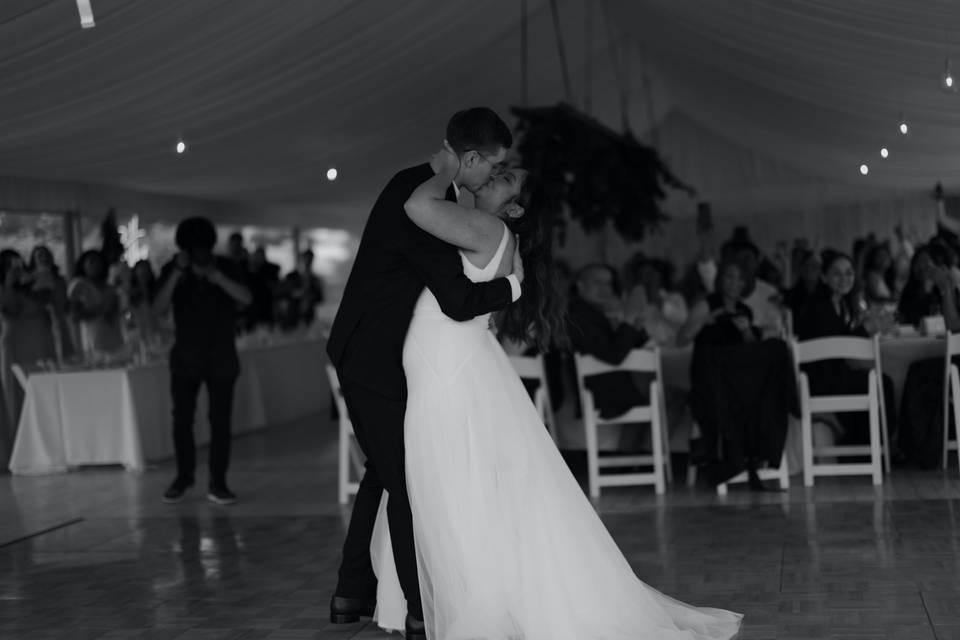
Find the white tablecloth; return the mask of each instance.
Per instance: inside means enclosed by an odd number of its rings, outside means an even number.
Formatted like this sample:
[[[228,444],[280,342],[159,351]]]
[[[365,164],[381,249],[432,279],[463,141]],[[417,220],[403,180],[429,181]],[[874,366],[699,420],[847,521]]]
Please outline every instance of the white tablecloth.
[[[167,363],[159,363],[149,366],[76,372],[34,373],[30,378],[9,468],[13,474],[38,474],[62,472],[79,465],[120,464],[130,470],[143,470],[148,461],[162,460],[173,455],[171,428],[172,410]],[[233,414],[234,434],[286,423],[320,412],[327,407],[329,395],[324,368],[326,361],[323,341],[309,340],[274,346],[248,348],[240,351],[241,374],[236,387]],[[197,444],[209,442],[206,395],[204,391],[199,398],[195,430]]]

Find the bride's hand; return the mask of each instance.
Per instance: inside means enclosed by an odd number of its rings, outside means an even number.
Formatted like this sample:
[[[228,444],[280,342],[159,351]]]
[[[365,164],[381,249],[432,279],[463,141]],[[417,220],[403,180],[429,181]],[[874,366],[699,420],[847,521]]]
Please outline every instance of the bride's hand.
[[[453,178],[459,170],[460,166],[460,160],[452,150],[447,142],[444,140],[444,146],[430,158],[430,166],[436,175],[445,174]]]

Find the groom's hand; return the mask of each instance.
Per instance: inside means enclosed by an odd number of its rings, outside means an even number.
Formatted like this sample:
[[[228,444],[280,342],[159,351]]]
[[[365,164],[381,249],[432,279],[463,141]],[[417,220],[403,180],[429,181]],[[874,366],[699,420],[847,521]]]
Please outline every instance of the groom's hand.
[[[516,245],[513,260],[513,276],[514,274],[522,285],[524,278],[524,269],[522,259],[520,253],[520,241],[518,236],[516,239]]]

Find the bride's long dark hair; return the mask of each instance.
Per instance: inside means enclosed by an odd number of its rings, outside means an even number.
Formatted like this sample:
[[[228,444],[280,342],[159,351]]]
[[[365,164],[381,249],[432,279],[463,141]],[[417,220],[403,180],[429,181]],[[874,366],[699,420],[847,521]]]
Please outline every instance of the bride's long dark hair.
[[[521,218],[506,220],[509,229],[517,236],[524,268],[523,294],[520,299],[499,313],[497,317],[498,336],[515,342],[534,346],[542,353],[555,349],[568,349],[570,345],[567,329],[567,299],[560,282],[552,253],[553,247],[553,220],[545,212],[537,197],[538,187],[534,176],[528,173],[516,203],[523,207],[525,212]]]

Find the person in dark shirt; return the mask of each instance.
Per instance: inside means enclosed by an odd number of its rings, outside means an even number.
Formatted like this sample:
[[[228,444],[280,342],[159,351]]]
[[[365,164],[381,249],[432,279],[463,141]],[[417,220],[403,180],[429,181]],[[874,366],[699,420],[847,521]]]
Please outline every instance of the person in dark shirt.
[[[226,484],[231,442],[231,420],[234,386],[240,371],[234,336],[235,311],[238,305],[249,305],[252,298],[233,262],[213,254],[216,238],[215,226],[206,218],[194,217],[182,221],[176,230],[176,243],[181,252],[162,268],[159,291],[154,302],[155,313],[162,316],[172,304],[175,326],[175,341],[169,357],[173,406],[173,435],[178,474],[162,498],[168,503],[180,502],[194,482],[195,450],[193,427],[197,398],[201,385],[206,385],[209,403],[210,436],[208,500],[218,504],[232,504],[237,500]]]
[[[822,282],[803,308],[795,328],[797,338],[802,341],[838,336],[867,337],[877,332],[877,328],[863,311],[853,259],[849,255],[826,249],[821,258]],[[868,370],[856,367],[844,360],[837,359],[804,364],[800,367],[808,376],[811,394],[815,396],[828,395],[861,394],[867,390]],[[869,442],[869,422],[863,413],[840,412],[836,415],[843,432],[836,435],[841,444],[861,444]],[[891,379],[885,374],[882,379],[888,424],[896,425],[894,391]]]
[[[568,317],[570,338],[574,351],[592,356],[610,365],[620,365],[634,348],[642,348],[649,338],[642,328],[637,328],[642,318],[642,309],[623,304],[617,295],[613,268],[603,264],[593,264],[582,268],[576,278],[576,294],[571,298]],[[584,384],[593,392],[599,414],[605,418],[616,416],[624,413],[634,406],[643,406],[649,402],[649,376],[639,380],[632,372],[618,371],[590,377]]]
[[[301,253],[297,271],[290,272],[285,278],[282,285],[282,302],[281,323],[284,329],[292,329],[302,326],[310,327],[314,321],[316,313],[316,307],[324,302],[324,288],[322,280],[313,272],[313,265],[315,257],[313,251],[309,249]]]
[[[247,307],[245,315],[246,323],[245,330],[250,331],[260,326],[273,327],[275,320],[274,304],[280,283],[279,278],[279,266],[267,261],[265,249],[261,246],[256,248],[250,258],[248,274],[248,283],[252,296],[252,303]]]

